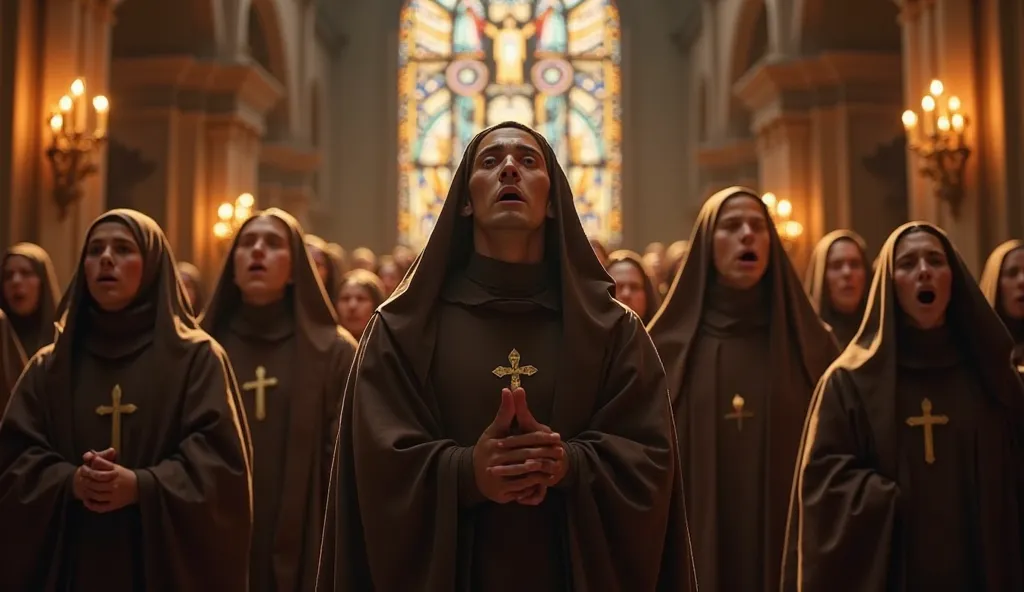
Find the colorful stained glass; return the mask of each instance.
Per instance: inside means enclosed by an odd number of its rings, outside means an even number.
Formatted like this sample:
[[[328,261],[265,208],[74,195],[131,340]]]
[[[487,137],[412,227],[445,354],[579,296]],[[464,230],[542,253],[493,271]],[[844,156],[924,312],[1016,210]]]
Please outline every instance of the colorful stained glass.
[[[621,138],[620,37],[618,12],[612,0],[408,0],[401,14],[399,60],[399,233],[402,243],[418,248],[425,244],[443,204],[453,175],[471,138],[484,127],[513,119],[537,129],[551,144],[573,187],[577,211],[588,234],[614,245],[621,239]]]

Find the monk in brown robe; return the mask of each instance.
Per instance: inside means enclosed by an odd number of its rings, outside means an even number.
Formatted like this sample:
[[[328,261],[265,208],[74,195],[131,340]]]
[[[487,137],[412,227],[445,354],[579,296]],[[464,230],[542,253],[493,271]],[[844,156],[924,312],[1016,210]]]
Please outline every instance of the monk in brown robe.
[[[1024,373],[1024,240],[1011,240],[1005,242],[995,249],[986,262],[979,283],[981,291],[1008,329],[1015,343],[1014,354],[1014,362]]]
[[[762,201],[753,190],[733,186],[712,196],[702,208],[689,243],[691,248],[665,302],[648,328],[667,371],[672,396],[693,538],[696,542],[694,550],[702,592],[760,592],[777,590],[791,485],[804,417],[815,383],[837,353],[832,338],[811,307]]]
[[[61,295],[54,268],[48,253],[37,245],[30,243],[18,243],[6,251],[0,264],[2,283],[0,294],[0,310],[6,313],[24,352],[29,357],[54,340],[56,309]]]
[[[669,403],[661,365],[639,318],[611,297],[612,283],[596,258],[574,210],[570,186],[549,145],[540,135],[519,124],[505,123],[480,133],[469,145],[427,246],[392,298],[379,308],[362,338],[359,356],[347,389],[337,450],[332,501],[318,590],[400,592],[693,590],[693,581]]]
[[[866,303],[869,280],[865,242],[858,234],[850,230],[840,229],[827,234],[815,245],[804,279],[804,288],[812,304],[822,320],[829,325],[841,349],[845,348],[859,328]]]
[[[183,261],[179,261],[177,266],[179,275],[186,290],[187,301],[196,317],[200,316],[205,307],[206,299],[206,295],[202,281],[202,275],[199,269],[192,263]]]
[[[810,592],[1019,592],[1024,589],[1024,449],[1024,387],[1008,360],[1013,343],[945,234],[927,223],[914,222],[896,229],[883,246],[863,325],[854,340],[819,382],[808,420],[792,515],[799,547],[795,572],[783,589]]]
[[[15,333],[8,319],[2,310],[0,310],[0,417],[1,419],[11,391],[12,392],[26,362],[26,358]]]
[[[327,294],[329,303],[337,297],[341,281],[341,261],[335,260],[335,256],[327,247],[327,241],[315,235],[304,234],[304,242]]]
[[[55,341],[33,358],[13,395],[0,427],[0,518],[8,542],[0,556],[0,590],[102,592],[210,590],[246,592],[252,509],[248,436],[235,381],[222,348],[193,323],[166,239],[154,220],[132,210],[114,210],[98,218],[91,226],[67,297],[67,312]]]
[[[254,525],[251,558],[250,589],[254,592],[268,591],[285,592],[312,590],[314,586],[337,417],[348,372],[354,358],[356,342],[337,322],[305,245],[300,225],[291,215],[273,208],[250,217],[237,233],[201,324],[225,347],[239,382],[253,440]]]
[[[661,304],[661,297],[649,272],[644,265],[641,256],[633,251],[625,250],[617,250],[609,255],[605,264],[609,274],[615,282],[615,297],[637,314],[645,325],[651,320]]]

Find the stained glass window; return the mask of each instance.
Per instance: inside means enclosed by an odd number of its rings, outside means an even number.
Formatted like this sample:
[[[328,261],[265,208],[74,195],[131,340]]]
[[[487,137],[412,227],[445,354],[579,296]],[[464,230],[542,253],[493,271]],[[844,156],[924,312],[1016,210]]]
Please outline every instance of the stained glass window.
[[[453,175],[470,140],[482,128],[507,120],[514,120],[539,130],[551,144],[572,185],[577,211],[588,235],[616,245],[621,235],[621,126],[620,35],[618,11],[611,0],[408,0],[401,14],[399,58],[399,233],[401,242],[417,248],[424,245],[439,214]]]

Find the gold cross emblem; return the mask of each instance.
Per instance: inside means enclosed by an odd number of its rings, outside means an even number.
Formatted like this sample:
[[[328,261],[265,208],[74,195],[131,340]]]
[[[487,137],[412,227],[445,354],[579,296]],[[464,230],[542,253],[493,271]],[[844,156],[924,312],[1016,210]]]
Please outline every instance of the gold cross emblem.
[[[278,383],[277,378],[272,377],[266,378],[266,369],[262,366],[257,366],[255,370],[256,380],[244,383],[242,388],[247,391],[251,390],[255,390],[255,415],[257,420],[262,422],[266,417],[266,387],[276,387]]]
[[[744,412],[745,400],[740,394],[735,394],[732,400],[733,412],[729,413],[723,417],[727,420],[736,420],[737,424],[737,430],[741,432],[744,418],[751,418],[754,416],[753,412]]]
[[[519,352],[513,348],[508,357],[510,363],[510,367],[497,366],[492,372],[496,377],[501,378],[507,376],[511,376],[511,381],[510,388],[514,390],[521,387],[521,376],[533,376],[538,370],[533,365],[520,366],[521,358]]]
[[[924,398],[921,404],[922,416],[911,417],[906,420],[907,425],[913,427],[923,427],[924,432],[925,460],[926,464],[933,464],[935,459],[933,436],[933,425],[945,425],[949,423],[949,416],[939,415],[932,415],[933,405],[929,398]]]
[[[111,436],[111,446],[115,451],[120,452],[121,446],[121,419],[122,414],[131,414],[137,411],[137,406],[133,404],[122,405],[122,391],[120,385],[115,385],[112,390],[111,397],[112,405],[99,405],[95,411],[97,415],[103,416],[112,415]]]

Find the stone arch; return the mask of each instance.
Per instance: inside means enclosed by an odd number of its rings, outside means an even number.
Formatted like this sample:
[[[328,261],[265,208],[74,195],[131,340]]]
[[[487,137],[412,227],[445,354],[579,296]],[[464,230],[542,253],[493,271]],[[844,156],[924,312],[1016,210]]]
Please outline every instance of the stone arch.
[[[890,0],[859,0],[855,2],[836,2],[832,0],[794,0],[793,23],[794,46],[801,55],[813,55],[828,50],[851,51],[901,51],[901,30],[898,22],[899,6]]]
[[[282,98],[266,116],[266,138],[270,140],[286,138],[292,128],[288,92],[289,88],[288,62],[283,29],[276,0],[252,0],[246,15],[245,45],[251,58],[276,80],[286,92]]]
[[[764,0],[743,0],[730,37],[733,41],[728,63],[728,87],[729,104],[728,127],[729,135],[735,137],[745,137],[751,134],[749,112],[739,99],[732,95],[731,89],[736,82],[753,67],[766,58],[772,45],[769,26],[770,20],[768,3]]]
[[[225,43],[225,26],[222,2],[215,0],[176,0],[172,2],[125,2],[119,5],[115,12],[116,24],[112,30],[112,56],[118,58],[164,55],[190,55],[203,58],[217,57]]]

